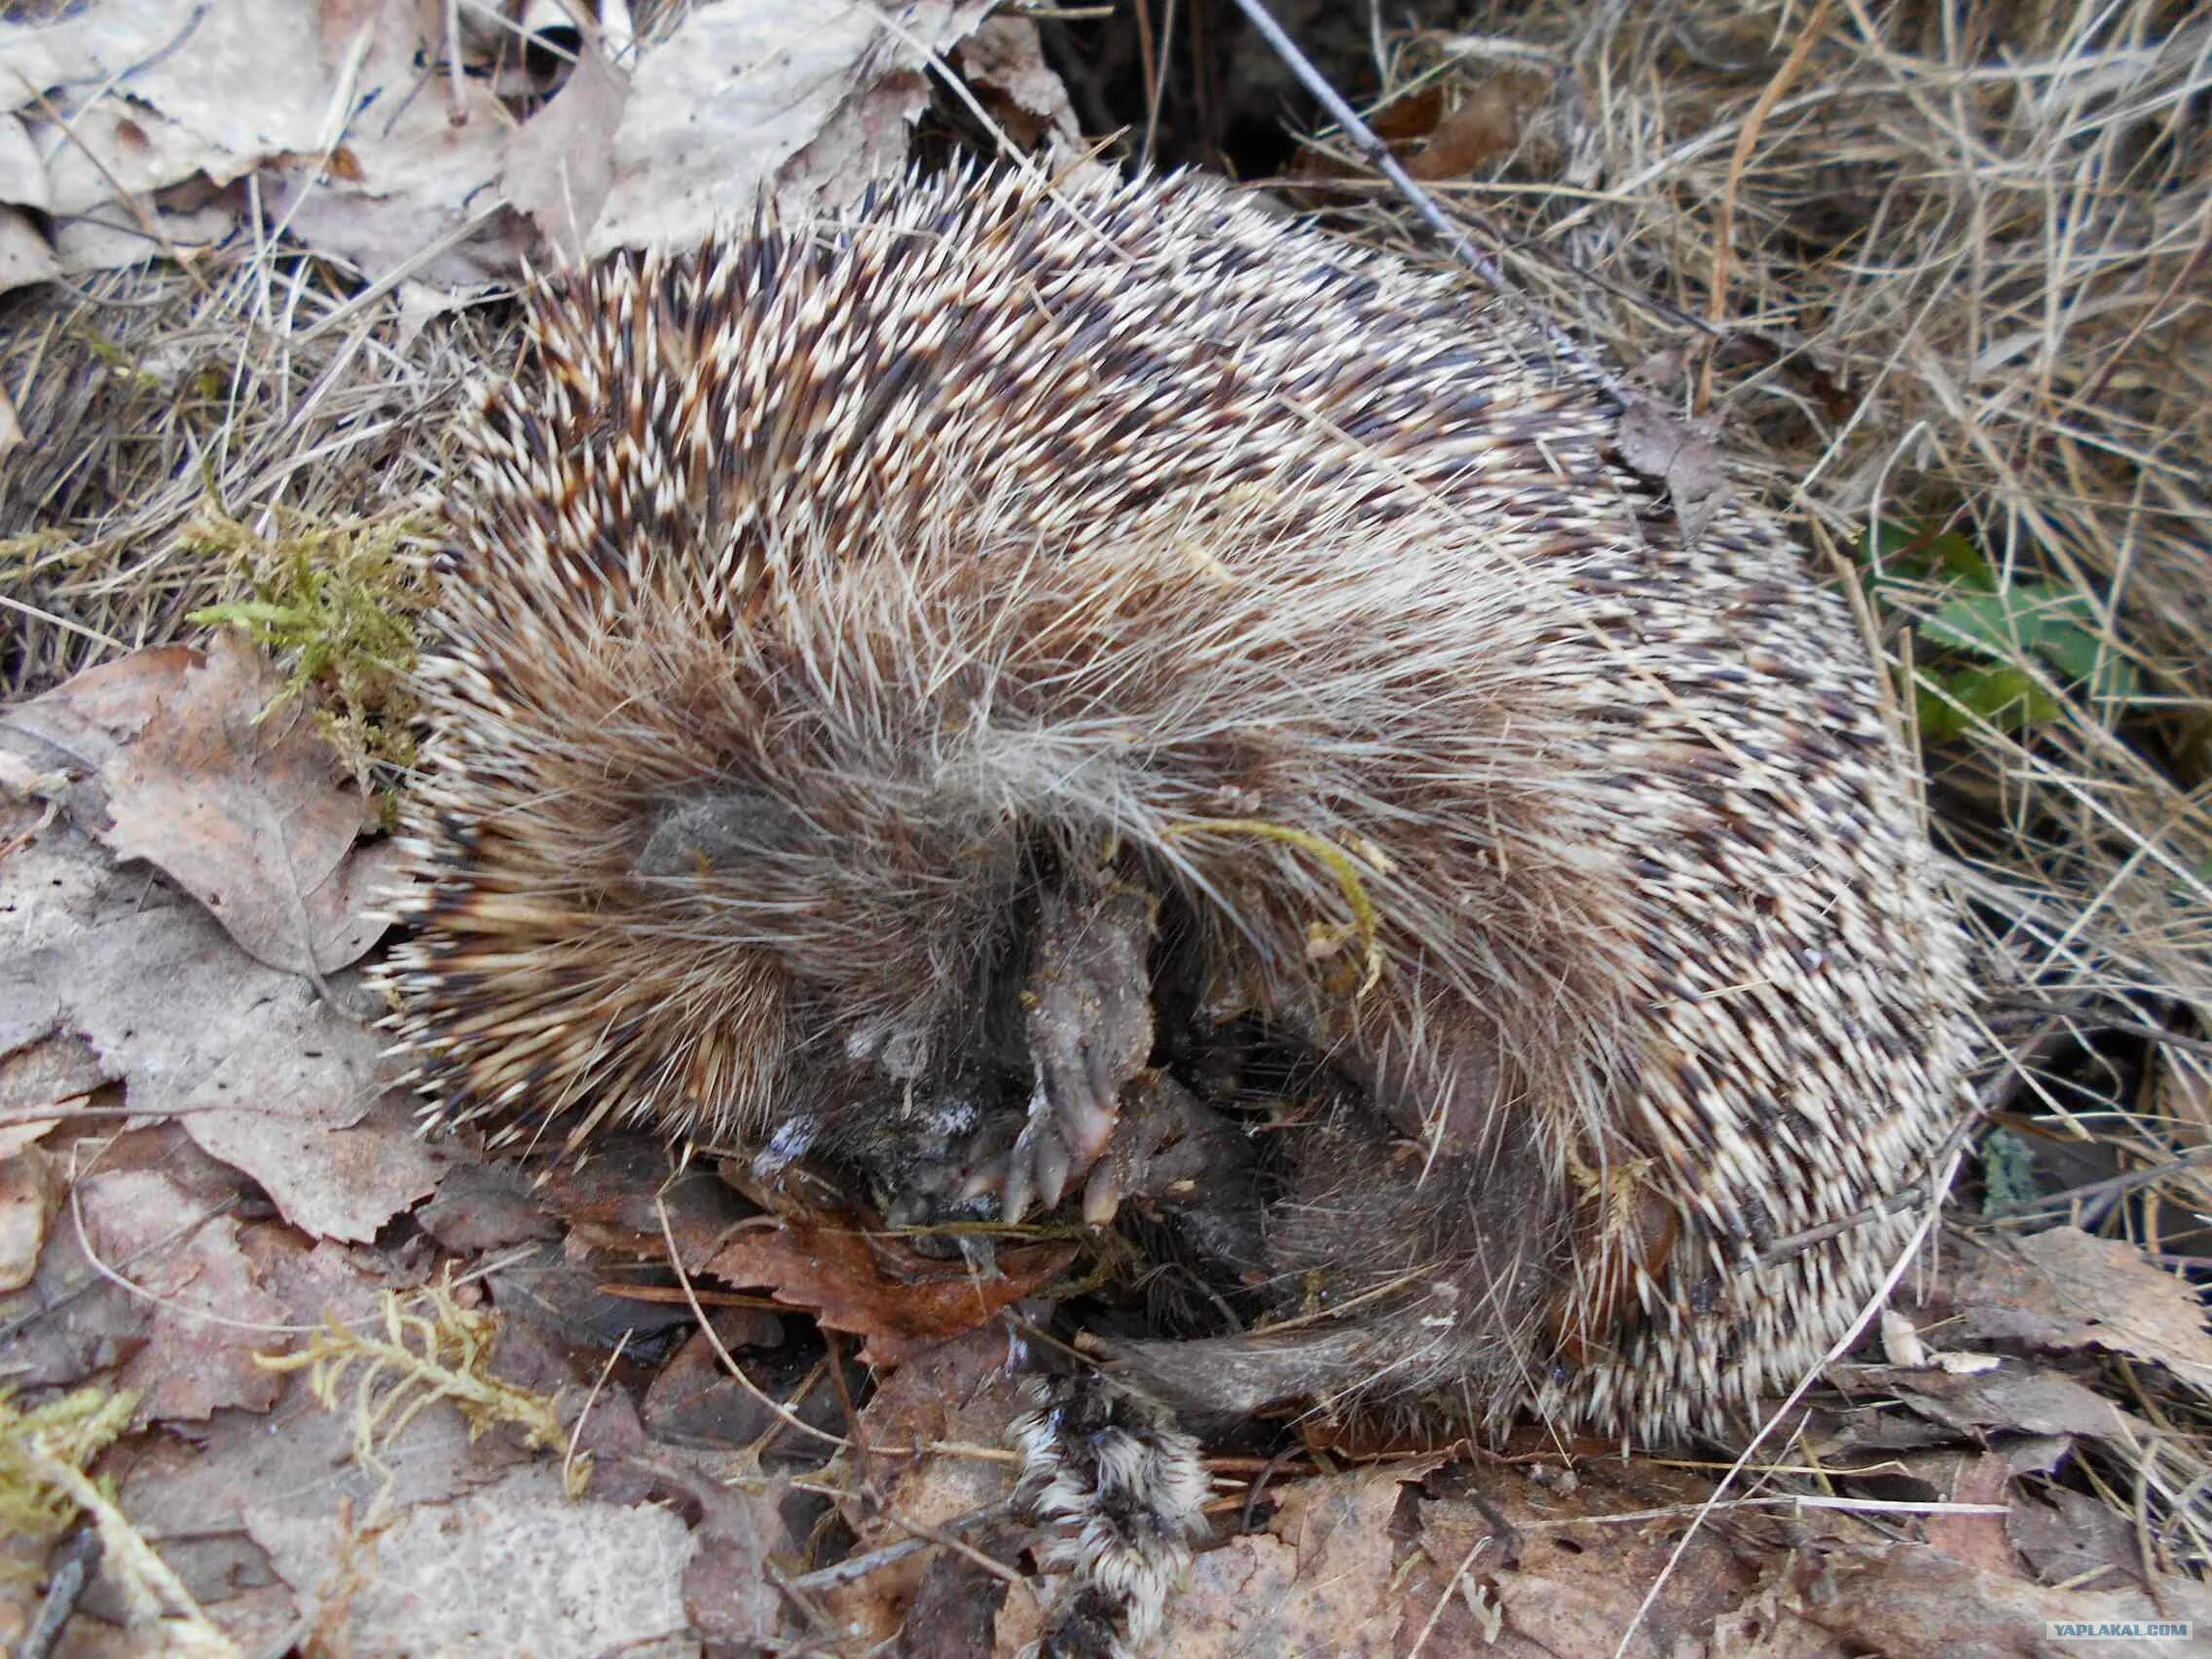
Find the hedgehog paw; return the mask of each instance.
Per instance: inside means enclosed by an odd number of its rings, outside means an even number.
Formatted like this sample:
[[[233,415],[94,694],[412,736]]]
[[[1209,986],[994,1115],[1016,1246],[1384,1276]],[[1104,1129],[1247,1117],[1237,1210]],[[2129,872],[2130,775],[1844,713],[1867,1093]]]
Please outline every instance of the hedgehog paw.
[[[1198,1442],[1178,1426],[1170,1410],[1131,1386],[1097,1374],[1053,1379],[1030,1378],[1023,1386],[1028,1411],[1010,1424],[1006,1435],[1022,1458],[1014,1499],[1015,1510],[1045,1529],[1038,1564],[1055,1587],[1050,1599],[1051,1627],[1039,1650],[1051,1659],[1095,1659],[1141,1650],[1159,1630],[1164,1604],[1188,1570],[1194,1547],[1211,1533],[1203,1508],[1213,1490]]]
[[[1025,1122],[1006,1159],[1001,1212],[1010,1221],[1018,1221],[1033,1196],[1051,1209],[1071,1185],[1090,1175],[1120,1122],[1122,1089],[1146,1066],[1154,1036],[1148,961],[1157,910],[1149,894],[1110,883],[1095,897],[1078,903],[1057,895],[1049,901],[1038,943],[1036,966],[1023,994],[1027,1037],[1036,1082]],[[1111,1193],[1087,1190],[1087,1214],[1101,1203],[1112,1216]]]

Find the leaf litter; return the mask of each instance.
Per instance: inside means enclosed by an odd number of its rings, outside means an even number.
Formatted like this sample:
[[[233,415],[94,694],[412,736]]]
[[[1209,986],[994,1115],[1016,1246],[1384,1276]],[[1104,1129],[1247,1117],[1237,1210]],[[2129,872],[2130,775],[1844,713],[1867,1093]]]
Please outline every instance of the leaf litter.
[[[738,3],[599,9],[600,27],[543,29],[541,9],[103,1],[1,27],[0,365],[0,584],[11,706],[0,724],[0,1503],[36,1505],[59,1584],[74,1540],[100,1539],[71,1628],[177,1650],[694,1652],[703,1640],[830,1652],[863,1631],[916,1651],[1008,1653],[1035,1626],[1009,1493],[1007,1361],[1075,1257],[1054,1241],[1001,1248],[989,1281],[804,1205],[763,1217],[706,1162],[622,1143],[541,1183],[416,1139],[351,968],[377,942],[381,800],[403,767],[402,645],[454,410],[514,350],[511,311],[484,297],[520,268],[637,240],[691,238],[770,191],[787,213],[828,211],[903,165],[947,61],[979,109],[1030,143],[1079,130],[1033,22],[949,0],[819,30],[801,9]],[[2046,1619],[2206,1614],[2206,1328],[2183,1265],[2202,1255],[2208,963],[2203,507],[2180,461],[2205,449],[2202,267],[2212,168],[2175,115],[2207,91],[2200,42],[2162,9],[1861,8],[1698,0],[1666,31],[1622,30],[1616,8],[1513,5],[1484,37],[1409,25],[1369,67],[1373,125],[1537,303],[1645,372],[1626,461],[1667,485],[1686,528],[1729,487],[1784,498],[1857,579],[1931,762],[1931,812],[1981,931],[1995,991],[1987,1198],[1911,1282],[1890,1365],[1843,1365],[1695,1532],[1719,1467],[1618,1457],[1533,1435],[1456,1464],[1347,1444],[1320,1422],[1216,1456],[1218,1538],[1170,1612],[1173,1651],[1939,1652],[1951,1641],[2042,1641]],[[1285,182],[1401,248],[1425,244],[1397,202],[1321,130]],[[1206,59],[1161,52],[1148,84],[1171,99]],[[352,526],[406,551],[381,568],[346,563]],[[113,1425],[59,1452],[39,1410]],[[0,1595],[10,1641],[55,1603]],[[1995,187],[1955,158],[1986,152],[2013,169]]]

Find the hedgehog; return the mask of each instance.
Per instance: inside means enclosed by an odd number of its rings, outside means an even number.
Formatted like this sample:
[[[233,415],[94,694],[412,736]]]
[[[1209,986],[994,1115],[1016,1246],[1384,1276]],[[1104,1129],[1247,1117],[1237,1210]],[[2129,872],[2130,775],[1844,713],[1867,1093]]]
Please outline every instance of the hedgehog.
[[[386,977],[428,1118],[571,1153],[619,1124],[781,1161],[841,1151],[881,1186],[1011,1218],[1067,1203],[1097,1224],[1151,1187],[1130,1136],[1160,1137],[1163,1094],[1194,1120],[1230,1113],[1175,1068],[1242,1021],[1307,1060],[1325,1104],[1272,1124],[1257,1270],[1283,1298],[1260,1329],[1121,1345],[1126,1374],[1166,1404],[1245,1413],[1292,1402],[1407,1402],[1491,1431],[1522,1415],[1651,1444],[1733,1432],[1851,1327],[1914,1232],[1968,1097],[1970,1007],[1962,932],[1939,888],[1905,753],[1847,599],[1814,579],[1781,524],[1736,491],[1691,540],[1664,488],[1623,460],[1620,398],[1509,303],[1277,215],[1205,177],[959,169],[907,180],[830,221],[779,219],[685,251],[625,255],[541,282],[529,296],[527,360],[471,423],[421,681],[429,721],[402,845],[415,879]]]

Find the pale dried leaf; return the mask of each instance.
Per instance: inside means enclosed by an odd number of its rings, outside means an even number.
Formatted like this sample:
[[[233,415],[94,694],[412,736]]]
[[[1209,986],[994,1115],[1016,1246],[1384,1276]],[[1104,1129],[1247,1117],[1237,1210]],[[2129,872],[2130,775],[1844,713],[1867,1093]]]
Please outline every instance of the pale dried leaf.
[[[116,1384],[140,1394],[140,1420],[205,1419],[224,1406],[265,1411],[276,1398],[280,1382],[253,1361],[256,1349],[277,1342],[286,1309],[264,1289],[239,1239],[240,1223],[158,1169],[105,1171],[96,1168],[75,1182],[73,1204],[96,1258],[136,1285],[143,1298],[145,1345],[123,1366]]]
[[[2212,1397],[2212,1343],[2198,1292],[2187,1280],[2149,1262],[2137,1247],[2123,1240],[2099,1238],[2074,1228],[2057,1228],[1974,1252],[1963,1262],[1947,1290],[1959,1319],[1951,1328],[1963,1340],[1969,1336],[2059,1351],[2094,1346],[2159,1364],[2200,1393]]]
[[[1242,1535],[1198,1557],[1186,1585],[1168,1601],[1161,1650],[1199,1659],[1257,1653],[1309,1656],[1388,1656],[1394,1653],[1402,1607],[1392,1582],[1395,1549],[1389,1526],[1406,1481],[1419,1479],[1433,1463],[1385,1467],[1295,1483],[1278,1491],[1279,1506],[1265,1532]],[[1000,1624],[1001,1654],[1011,1628],[1021,1621],[1023,1599],[1010,1597]]]
[[[0,1159],[0,1295],[16,1291],[32,1282],[50,1223],[60,1199],[59,1176],[51,1160],[35,1145],[28,1144]]]
[[[1036,118],[1043,129],[1070,144],[1080,141],[1080,124],[1070,102],[1065,85],[1046,60],[1036,24],[1028,18],[1000,14],[987,19],[959,47],[958,61],[964,76],[977,87],[997,92],[1017,108]]]
[[[15,208],[0,207],[0,293],[51,279],[60,271],[52,247],[33,223]],[[0,456],[19,442],[22,436],[12,408],[0,420]]]
[[[559,93],[524,125],[509,146],[502,182],[509,204],[530,217],[546,245],[570,261],[580,260],[586,245],[585,233],[600,215],[613,180],[613,140],[629,92],[629,75],[608,63],[597,48],[586,48]]]
[[[591,1659],[617,1650],[625,1655],[692,1653],[681,1582],[695,1546],[682,1520],[667,1509],[568,1500],[557,1466],[531,1466],[456,1502],[413,1506],[357,1547],[369,1572],[351,1571],[335,1517],[303,1520],[248,1511],[248,1525],[311,1617],[327,1604],[353,1659],[435,1653],[458,1659],[531,1654],[535,1659]]]
[[[375,1031],[334,1010],[306,979],[261,966],[242,955],[202,907],[138,875],[126,875],[72,829],[56,826],[0,863],[0,1051],[66,1030],[82,1033],[106,1074],[126,1083],[129,1107],[152,1116],[177,1116],[195,1141],[260,1183],[293,1223],[318,1235],[359,1240],[434,1188],[445,1158],[413,1137],[408,1113],[396,1101],[378,1107],[394,1071]],[[358,989],[342,977],[333,993]]]
[[[1789,1607],[1800,1618],[1844,1638],[1858,1650],[1884,1653],[1894,1659],[1935,1659],[1965,1653],[2029,1653],[2088,1659],[2115,1651],[2112,1642],[2059,1639],[2049,1628],[2052,1621],[2192,1620],[2199,1629],[2212,1628],[2212,1591],[2186,1579],[2164,1579],[2156,1602],[2141,1590],[2063,1591],[2044,1589],[2019,1578],[1984,1572],[1921,1544],[1899,1544],[1809,1552],[1792,1563]]]
[[[358,792],[338,777],[332,756],[302,698],[283,699],[284,678],[259,653],[227,631],[202,652],[181,645],[142,651],[97,667],[6,715],[0,726],[40,739],[98,778],[108,822],[89,827],[122,858],[145,858],[201,900],[243,949],[274,968],[329,973],[359,958],[385,930],[371,903],[391,881],[388,844],[359,842],[368,809]]]
[[[27,207],[43,212],[52,211],[53,200],[42,158],[19,116],[0,114],[0,204]]]
[[[768,186],[796,209],[814,206],[824,183],[855,195],[903,160],[906,126],[927,101],[927,86],[914,46],[941,54],[974,28],[989,7],[975,1],[927,0],[898,9],[896,34],[879,9],[864,4],[795,9],[783,0],[711,0],[696,7],[668,40],[642,55],[613,147],[612,181],[602,215],[589,234],[591,250],[687,242],[751,210]],[[817,165],[789,180],[782,169],[835,128],[847,134],[817,153]],[[898,83],[889,109],[868,99],[885,83]],[[898,139],[894,146],[881,141],[886,129]]]

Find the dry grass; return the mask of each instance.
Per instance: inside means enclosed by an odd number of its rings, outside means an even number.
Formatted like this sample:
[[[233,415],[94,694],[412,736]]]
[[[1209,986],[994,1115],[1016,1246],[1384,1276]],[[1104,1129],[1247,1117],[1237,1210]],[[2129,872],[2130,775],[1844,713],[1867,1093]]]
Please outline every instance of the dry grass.
[[[435,511],[446,430],[466,378],[481,364],[498,374],[513,359],[506,314],[442,316],[418,327],[424,305],[407,292],[354,301],[351,284],[320,262],[255,241],[185,271],[165,264],[102,276],[74,291],[57,285],[0,298],[0,379],[28,437],[0,469],[1,694],[22,694],[124,650],[187,636],[194,610],[249,593],[253,573],[238,554],[236,535],[207,535],[208,524],[241,524],[271,545],[284,545],[288,528],[404,518]]]

